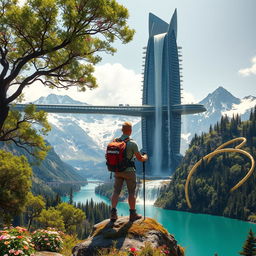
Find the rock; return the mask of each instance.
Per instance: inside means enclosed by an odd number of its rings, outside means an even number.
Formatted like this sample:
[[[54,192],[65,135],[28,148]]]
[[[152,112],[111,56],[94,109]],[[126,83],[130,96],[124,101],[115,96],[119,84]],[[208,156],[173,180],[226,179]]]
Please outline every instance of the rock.
[[[112,222],[108,219],[101,222],[95,225],[89,237],[83,242],[78,244],[73,248],[72,252],[72,256],[94,256],[98,255],[98,250],[104,248],[110,248],[114,245],[117,249],[122,250],[129,248],[134,248],[139,249],[145,246],[145,242],[150,242],[153,248],[164,246],[167,246],[169,251],[171,252],[173,256],[183,256],[183,249],[177,243],[173,236],[160,224],[152,218],[140,219],[134,222],[130,222],[128,217],[119,217],[117,221]]]
[[[63,256],[63,255],[58,253],[46,251],[39,251],[35,253],[35,256]]]

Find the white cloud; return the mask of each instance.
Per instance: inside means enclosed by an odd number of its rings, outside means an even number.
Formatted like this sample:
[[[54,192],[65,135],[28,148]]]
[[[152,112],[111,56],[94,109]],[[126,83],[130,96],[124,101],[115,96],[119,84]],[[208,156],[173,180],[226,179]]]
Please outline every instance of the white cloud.
[[[84,92],[78,92],[76,88],[72,87],[67,90],[63,89],[50,89],[44,86],[39,83],[34,84],[29,87],[27,87],[23,90],[25,97],[26,102],[31,102],[37,99],[42,96],[46,96],[52,93],[63,95],[67,95],[79,101],[94,105],[117,105],[121,104],[140,105],[141,103],[141,75],[136,73],[132,70],[126,68],[120,64],[108,64],[100,65],[95,67],[95,76],[99,85],[97,89],[89,90],[89,89]]]
[[[197,102],[197,101],[193,94],[189,93],[190,92],[183,91],[182,94],[182,98],[183,96],[182,100],[182,104],[189,104]]]
[[[133,105],[141,105],[141,98],[142,94],[141,89],[141,82],[142,78],[140,74],[137,74],[132,70],[127,69],[120,64],[116,63],[117,64],[107,64],[97,67],[95,71],[95,75],[98,81],[99,87],[92,91],[88,92],[88,100],[90,96],[90,103],[96,105],[104,104],[107,105],[128,104]]]
[[[247,68],[241,69],[238,71],[240,75],[245,76],[256,75],[256,56],[254,56],[251,61],[252,63],[251,67]]]
[[[141,84],[142,78],[141,74],[137,74],[132,70],[126,68],[122,65],[118,63],[112,64],[108,63],[103,65],[99,65],[95,67],[95,72],[94,74],[97,79],[98,84],[98,88],[90,90],[90,88],[84,92],[78,92],[75,87],[71,87],[67,90],[63,89],[51,89],[42,85],[41,83],[37,82],[30,86],[25,88],[23,92],[25,96],[25,102],[32,102],[36,100],[42,96],[46,96],[52,93],[60,95],[67,95],[76,100],[87,103],[93,105],[117,105],[122,104],[137,105],[141,105],[142,101],[141,99],[142,93],[141,88],[142,90]],[[188,104],[197,102],[197,101],[193,94],[182,90],[182,104]]]

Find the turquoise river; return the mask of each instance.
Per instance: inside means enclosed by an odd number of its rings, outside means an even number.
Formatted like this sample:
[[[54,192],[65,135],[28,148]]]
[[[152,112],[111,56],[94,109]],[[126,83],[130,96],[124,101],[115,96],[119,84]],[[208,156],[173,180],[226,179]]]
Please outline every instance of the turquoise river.
[[[250,228],[256,233],[256,225],[251,223],[228,218],[202,214],[195,214],[179,211],[167,210],[155,207],[151,205],[146,205],[146,216],[149,217],[154,218],[164,226],[175,238],[178,242],[181,245],[186,248],[185,255],[188,256],[214,256],[214,254],[218,252],[218,256],[237,256],[241,250]],[[74,202],[85,202],[92,198],[95,202],[99,202],[103,201],[108,204],[111,202],[105,197],[95,194],[94,189],[97,185],[93,183],[90,183],[82,188],[79,192],[74,193]],[[129,208],[127,203],[120,202],[117,207],[119,215],[128,216]],[[143,214],[143,205],[137,205],[137,209],[139,213]],[[63,198],[63,202],[67,200],[67,198]]]

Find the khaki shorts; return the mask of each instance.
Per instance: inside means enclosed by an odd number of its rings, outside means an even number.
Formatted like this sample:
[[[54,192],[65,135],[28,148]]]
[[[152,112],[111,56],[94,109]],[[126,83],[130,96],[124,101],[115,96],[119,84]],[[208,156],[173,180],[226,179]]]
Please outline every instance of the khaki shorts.
[[[129,195],[135,195],[136,185],[136,175],[134,171],[126,171],[122,172],[115,172],[115,178],[114,189],[114,193],[119,195],[122,189],[123,183],[125,179],[126,182]]]

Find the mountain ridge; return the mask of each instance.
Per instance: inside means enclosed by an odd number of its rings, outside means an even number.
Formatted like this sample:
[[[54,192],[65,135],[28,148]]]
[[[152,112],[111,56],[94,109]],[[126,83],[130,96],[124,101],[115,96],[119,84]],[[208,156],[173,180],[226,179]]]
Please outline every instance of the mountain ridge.
[[[106,144],[114,138],[120,136],[121,123],[125,121],[130,121],[134,124],[133,137],[137,142],[141,149],[141,131],[140,118],[97,114],[88,114],[84,115],[76,114],[49,114],[49,121],[53,128],[47,139],[54,147],[56,151],[60,156],[62,160],[70,164],[78,170],[82,170],[82,173],[87,173],[93,175],[93,169],[100,169],[103,176],[105,171],[105,151],[104,151]],[[256,97],[251,95],[244,97],[242,100],[234,96],[221,85],[217,89],[210,93],[198,103],[204,104],[207,109],[206,112],[188,116],[182,116],[181,147],[181,153],[184,154],[188,147],[190,141],[195,133],[200,134],[203,132],[207,132],[210,126],[215,124],[219,120],[221,116],[226,114],[230,117],[236,113],[240,113],[243,120],[249,118],[250,110],[256,103]],[[89,104],[74,100],[66,94],[65,96],[52,94],[46,97],[42,97],[34,103],[42,102],[45,104]]]

